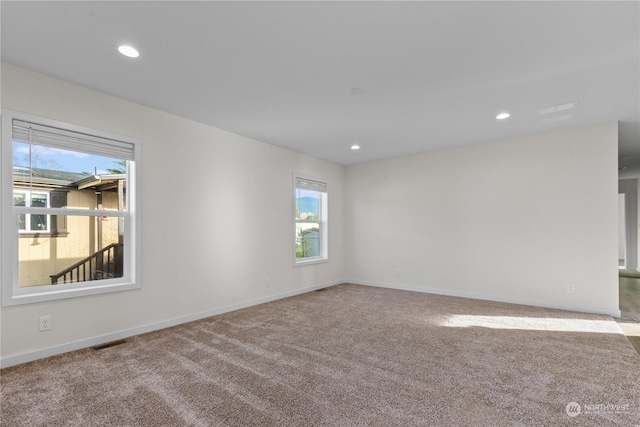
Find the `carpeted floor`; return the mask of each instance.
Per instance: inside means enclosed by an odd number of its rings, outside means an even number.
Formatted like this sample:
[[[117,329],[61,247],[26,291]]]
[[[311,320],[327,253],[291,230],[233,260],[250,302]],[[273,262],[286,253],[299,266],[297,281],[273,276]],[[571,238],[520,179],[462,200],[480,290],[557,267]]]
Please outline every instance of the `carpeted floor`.
[[[88,349],[1,370],[1,421],[3,426],[429,426],[632,426],[640,423],[640,357],[610,317],[353,285],[339,285],[320,292],[314,292],[127,339],[123,344],[99,350]]]

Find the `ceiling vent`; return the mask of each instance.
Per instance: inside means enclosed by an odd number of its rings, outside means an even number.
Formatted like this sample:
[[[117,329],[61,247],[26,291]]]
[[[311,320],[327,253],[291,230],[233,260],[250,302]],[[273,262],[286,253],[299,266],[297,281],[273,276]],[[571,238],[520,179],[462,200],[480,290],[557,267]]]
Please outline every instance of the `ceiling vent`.
[[[539,119],[539,124],[543,125],[546,124],[554,123],[573,119],[575,116],[574,112],[569,114],[565,114],[553,116],[545,117]]]
[[[560,104],[542,108],[538,110],[538,115],[546,115],[558,113],[564,113],[568,111],[575,110],[578,106],[578,101],[568,103]]]
[[[570,120],[575,118],[575,111],[578,106],[578,101],[574,101],[572,102],[554,105],[542,108],[538,110],[538,115],[539,117],[538,124],[543,125],[555,123]]]

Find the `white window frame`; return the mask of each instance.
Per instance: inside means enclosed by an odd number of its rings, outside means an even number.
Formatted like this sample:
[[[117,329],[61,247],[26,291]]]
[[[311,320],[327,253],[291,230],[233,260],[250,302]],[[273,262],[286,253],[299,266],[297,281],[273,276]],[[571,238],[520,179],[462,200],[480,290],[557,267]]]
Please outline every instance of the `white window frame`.
[[[2,306],[9,306],[100,294],[141,288],[141,270],[138,263],[141,258],[140,207],[140,184],[139,179],[142,142],[138,139],[44,118],[28,114],[2,109],[0,124],[0,169],[0,206],[1,218],[0,257]],[[13,207],[13,120],[18,120],[125,143],[133,147],[133,161],[127,161],[127,174],[126,211],[87,210],[83,209]],[[30,213],[52,215],[83,216],[116,216],[125,218],[124,241],[123,277],[62,284],[20,288],[18,282],[18,255],[19,243],[18,218],[19,213]],[[83,145],[79,143],[76,151],[83,152]]]
[[[329,258],[329,253],[328,249],[329,245],[328,236],[328,197],[329,191],[328,184],[325,180],[305,175],[297,174],[293,174],[293,213],[292,211],[293,224],[292,228],[293,232],[292,242],[293,244],[293,263],[294,267],[328,262]],[[317,220],[296,219],[296,191],[300,181],[305,181],[319,184],[325,188],[324,192],[320,192],[321,196],[319,210],[320,218]],[[319,255],[314,257],[309,257],[302,259],[296,258],[296,224],[314,224],[319,225]]]
[[[34,194],[46,196],[46,208],[50,208],[50,193],[43,191],[30,191],[23,189],[18,189],[14,188],[13,195],[17,194],[23,194],[25,198],[25,207],[31,207],[31,199]],[[50,233],[50,215],[46,215],[46,228],[42,230],[31,230],[31,213],[25,213],[25,230],[18,229],[19,233],[23,234],[44,233],[42,234]]]

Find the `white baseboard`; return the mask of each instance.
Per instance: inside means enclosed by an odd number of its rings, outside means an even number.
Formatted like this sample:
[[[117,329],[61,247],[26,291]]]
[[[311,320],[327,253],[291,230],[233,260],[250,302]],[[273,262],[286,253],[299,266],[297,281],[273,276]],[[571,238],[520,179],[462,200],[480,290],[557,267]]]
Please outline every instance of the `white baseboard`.
[[[261,304],[297,295],[340,284],[345,282],[341,280],[288,291],[217,308],[207,311],[165,320],[141,326],[68,343],[35,351],[2,358],[0,362],[0,369],[37,360],[114,341],[162,329],[221,314]]]
[[[476,299],[538,307],[539,307],[596,314],[605,315],[617,318],[621,318],[621,312],[619,309],[615,310],[598,307],[572,305],[568,304],[561,304],[525,299],[516,297],[477,293],[417,286],[409,285],[380,283],[354,280],[350,280],[346,283],[351,283],[360,285],[410,291],[433,294]]]

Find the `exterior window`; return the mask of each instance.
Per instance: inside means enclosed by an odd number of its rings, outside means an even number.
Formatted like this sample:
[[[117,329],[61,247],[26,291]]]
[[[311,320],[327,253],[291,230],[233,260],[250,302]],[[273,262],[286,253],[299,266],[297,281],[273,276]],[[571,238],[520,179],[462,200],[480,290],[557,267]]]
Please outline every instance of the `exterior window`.
[[[2,306],[20,304],[139,288],[140,275],[135,262],[139,249],[136,226],[140,214],[135,204],[136,185],[135,166],[139,158],[139,142],[132,139],[59,122],[2,110]]]
[[[326,261],[328,257],[327,232],[328,202],[326,182],[315,179],[299,176],[294,176],[294,235],[295,265],[300,265]]]
[[[47,215],[38,214],[20,213],[18,216],[18,230],[21,232],[46,233],[50,231],[49,223],[50,217]],[[14,206],[41,208],[49,208],[49,193],[44,193],[21,191],[14,191],[13,196]]]

